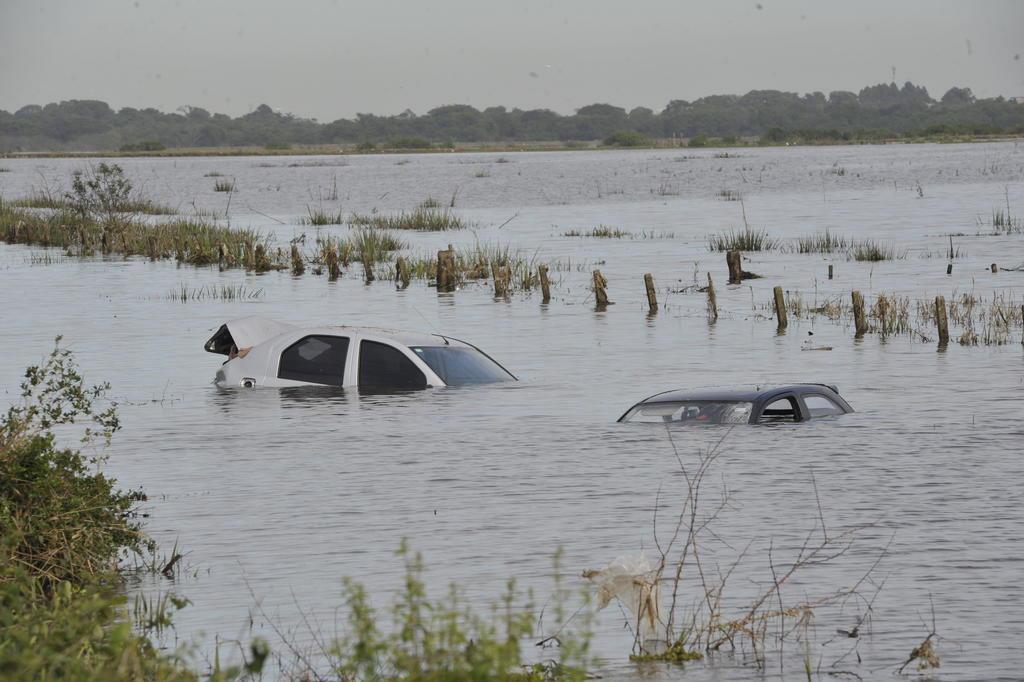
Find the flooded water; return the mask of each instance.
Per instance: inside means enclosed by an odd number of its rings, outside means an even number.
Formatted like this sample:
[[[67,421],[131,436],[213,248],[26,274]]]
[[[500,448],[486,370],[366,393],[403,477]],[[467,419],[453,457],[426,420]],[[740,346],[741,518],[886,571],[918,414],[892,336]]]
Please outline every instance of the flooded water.
[[[561,259],[551,303],[543,306],[536,293],[496,302],[484,283],[441,295],[420,281],[401,292],[385,281],[364,286],[358,265],[342,280],[177,267],[174,263],[95,258],[40,264],[39,249],[0,245],[1,332],[0,387],[11,401],[24,366],[39,360],[61,333],[91,379],[111,381],[124,426],[110,450],[108,469],[126,487],[143,486],[150,496],[148,530],[166,549],[180,541],[191,571],[177,584],[146,582],[142,591],[172,588],[194,604],[177,616],[177,636],[211,659],[215,639],[278,638],[267,621],[307,642],[303,613],[333,631],[343,575],[361,580],[382,606],[400,585],[402,566],[393,554],[404,537],[425,556],[428,583],[437,597],[454,580],[479,607],[493,601],[512,576],[542,603],[552,588],[552,556],[560,546],[569,586],[580,587],[579,572],[643,550],[654,559],[653,510],[660,499],[659,538],[686,492],[665,428],[615,422],[633,402],[664,389],[725,384],[817,381],[835,384],[858,412],[838,420],[728,431],[708,486],[713,498],[727,486],[731,503],[713,523],[705,560],[724,569],[751,543],[732,581],[737,605],[771,582],[768,548],[777,567],[792,561],[820,514],[832,532],[868,524],[845,557],[809,569],[785,594],[788,601],[825,594],[856,581],[892,541],[874,576],[883,584],[856,659],[832,665],[850,646],[832,640],[835,629],[853,627],[863,602],[817,614],[810,658],[822,674],[843,669],[866,678],[889,678],[930,629],[933,603],[944,679],[1019,678],[1024,659],[1019,644],[1024,634],[1024,350],[1019,327],[1006,345],[938,348],[909,336],[855,340],[849,324],[791,318],[788,333],[777,335],[768,305],[773,285],[801,294],[809,305],[858,290],[923,298],[969,291],[1024,302],[1024,272],[988,270],[1024,264],[1024,235],[988,236],[993,208],[1024,212],[1024,146],[1003,144],[742,150],[732,159],[694,150],[486,155],[136,159],[121,162],[138,186],[181,211],[227,209],[228,195],[213,192],[214,170],[236,180],[230,223],[275,231],[279,243],[316,229],[297,224],[310,208],[387,211],[411,207],[429,196],[448,202],[476,228],[440,234],[403,234],[413,252],[474,242],[510,244],[543,261]],[[474,342],[515,373],[520,383],[386,396],[275,390],[221,391],[211,384],[220,359],[201,350],[203,341],[226,320],[254,313],[294,323],[351,323],[439,331]],[[764,277],[727,288],[724,256],[707,250],[706,235],[743,224],[743,209],[750,224],[785,240],[819,230],[892,242],[907,258],[873,264],[820,255],[753,253],[744,267]],[[615,605],[597,614],[594,647],[605,678],[677,676],[673,669],[638,669],[627,661],[632,640]],[[81,160],[3,160],[0,194],[10,199],[66,180]],[[761,673],[740,653],[686,668],[691,679],[762,679],[782,676],[776,665]],[[257,300],[171,302],[167,295],[184,285],[231,283],[264,290]],[[725,432],[679,429],[671,434],[685,464]],[[703,294],[684,289],[710,271],[717,284],[721,319],[708,325]],[[594,266],[606,275],[613,307],[596,313],[588,284]],[[562,233],[603,225],[634,232],[634,239],[571,238]],[[647,315],[642,275],[653,273],[663,308]],[[788,643],[787,675],[804,674],[801,645]],[[966,255],[946,274],[948,234]],[[739,191],[744,202],[718,200],[720,190]],[[803,352],[807,341],[832,351]]]

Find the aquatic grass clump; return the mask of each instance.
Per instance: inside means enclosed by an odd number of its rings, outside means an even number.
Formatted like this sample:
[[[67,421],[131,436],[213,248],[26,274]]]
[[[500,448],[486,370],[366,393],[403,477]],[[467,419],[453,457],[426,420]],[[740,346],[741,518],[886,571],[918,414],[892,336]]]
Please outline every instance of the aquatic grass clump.
[[[225,180],[217,179],[214,184],[214,191],[219,192],[233,192],[235,188],[235,183],[233,179],[231,180],[223,179]]]
[[[84,216],[72,211],[57,211],[43,214],[13,206],[0,199],[0,240],[10,243],[63,248],[70,255],[90,255],[97,252],[107,255],[118,254],[124,257],[147,256],[153,261],[172,257],[179,262],[199,266],[218,264],[222,268],[242,267],[259,272],[282,268],[283,255],[271,251],[270,237],[252,229],[237,229],[194,218],[184,218],[160,222],[149,222],[118,214],[101,217]]]
[[[630,232],[616,228],[600,225],[588,231],[572,230],[563,233],[563,236],[570,237],[584,237],[607,238],[620,238],[632,236]]]
[[[79,210],[79,205],[72,197],[51,192],[36,190],[28,196],[10,202],[15,206],[26,208],[57,210]],[[178,212],[172,207],[141,197],[128,197],[109,206],[108,211],[119,213],[135,213],[149,215],[173,215]]]
[[[310,207],[307,207],[308,216],[300,219],[299,224],[315,226],[340,225],[344,223],[344,217],[343,212],[339,209],[338,213],[331,213],[326,211],[321,208],[314,209]]]
[[[830,253],[845,251],[850,246],[850,240],[842,236],[831,233],[828,228],[822,232],[818,232],[811,235],[799,236],[796,241],[797,252],[801,254]]]
[[[356,228],[343,240],[342,245],[361,262],[373,264],[390,260],[392,252],[405,248],[405,244],[391,233],[374,227],[370,226]]]
[[[183,283],[176,289],[172,289],[165,298],[169,300],[184,303],[192,301],[214,300],[221,301],[232,301],[257,300],[264,296],[264,288],[255,289],[242,284],[231,284],[205,285],[198,287],[190,287],[187,283]]]
[[[1001,208],[993,210],[991,223],[996,235],[1006,235],[1024,232],[1024,219],[1012,216],[1008,209],[1005,211]]]
[[[740,201],[742,198],[740,192],[736,190],[726,189],[722,189],[715,194],[720,200],[727,201]]]
[[[766,230],[758,230],[746,224],[742,230],[732,229],[708,236],[708,250],[721,252],[737,250],[742,251],[774,251],[780,249],[782,244],[781,240],[771,237]]]
[[[349,223],[356,225],[371,226],[383,229],[426,231],[443,231],[467,228],[469,224],[462,219],[452,210],[448,208],[427,207],[421,206],[407,212],[403,211],[396,214],[387,215],[378,213],[360,214],[355,213],[350,216]]]
[[[892,244],[868,239],[852,242],[847,252],[848,258],[860,262],[876,262],[905,259],[908,253],[907,249],[899,250]]]

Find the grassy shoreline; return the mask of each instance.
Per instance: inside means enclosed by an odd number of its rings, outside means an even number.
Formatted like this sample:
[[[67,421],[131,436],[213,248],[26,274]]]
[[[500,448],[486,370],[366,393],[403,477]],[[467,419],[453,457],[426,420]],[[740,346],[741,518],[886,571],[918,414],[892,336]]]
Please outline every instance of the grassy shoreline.
[[[115,150],[2,152],[1,159],[77,158],[163,158],[196,157],[319,156],[333,155],[350,156],[413,154],[601,151],[619,149],[734,149],[756,147],[803,147],[908,144],[952,144],[998,142],[1024,140],[1024,136],[1005,134],[1001,135],[945,135],[849,140],[812,140],[793,142],[765,142],[753,140],[730,143],[712,139],[698,146],[690,146],[679,139],[653,139],[647,144],[625,147],[604,145],[599,141],[542,141],[526,143],[457,143],[453,146],[440,146],[428,148],[394,148],[382,147],[369,151],[361,151],[356,144],[305,145],[286,148],[269,148],[256,146],[234,147],[196,147],[172,148],[156,151],[121,151]]]

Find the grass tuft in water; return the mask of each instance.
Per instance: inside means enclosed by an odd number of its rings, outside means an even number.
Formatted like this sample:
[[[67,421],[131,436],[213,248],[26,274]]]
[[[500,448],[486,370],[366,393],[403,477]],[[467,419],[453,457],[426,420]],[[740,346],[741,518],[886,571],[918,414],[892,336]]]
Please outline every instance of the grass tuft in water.
[[[782,244],[781,240],[771,237],[766,230],[758,230],[748,225],[739,230],[732,229],[708,236],[708,250],[721,252],[734,250],[745,251],[772,251],[780,249]]]
[[[378,213],[362,214],[354,214],[349,218],[349,222],[354,225],[370,226],[383,229],[426,231],[443,231],[466,228],[470,225],[462,219],[451,209],[420,206],[408,212],[404,211],[391,215]]]
[[[214,182],[214,191],[219,192],[233,192],[235,189],[235,183],[233,179],[229,180],[225,179],[223,180],[219,179]]]
[[[300,224],[315,226],[340,225],[344,223],[344,216],[340,208],[337,214],[328,212],[320,208],[315,209],[307,207],[308,216],[304,218],[300,219]]]
[[[797,252],[802,254],[831,253],[845,251],[850,244],[850,240],[842,236],[831,233],[829,229],[809,235],[798,237],[796,242]]]
[[[850,259],[861,262],[877,262],[893,260],[901,260],[907,257],[908,250],[898,250],[893,244],[880,242],[869,239],[852,242],[847,253]]]
[[[578,230],[571,230],[563,233],[563,236],[570,237],[585,237],[608,238],[622,238],[632,236],[630,232],[623,230],[603,225],[601,225],[585,232]]]

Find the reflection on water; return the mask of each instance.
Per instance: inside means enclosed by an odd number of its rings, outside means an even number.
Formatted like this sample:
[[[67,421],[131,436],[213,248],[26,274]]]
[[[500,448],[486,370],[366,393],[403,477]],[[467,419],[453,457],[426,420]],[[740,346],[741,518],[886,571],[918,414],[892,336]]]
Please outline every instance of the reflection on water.
[[[660,391],[701,386],[819,381],[835,385],[858,411],[835,420],[729,430],[714,477],[729,489],[731,504],[718,519],[707,559],[724,567],[749,542],[749,560],[733,579],[740,601],[769,578],[768,546],[780,561],[795,553],[818,517],[813,475],[829,529],[871,525],[848,558],[809,571],[794,589],[814,594],[855,580],[894,536],[880,572],[886,583],[874,606],[871,631],[861,644],[861,677],[888,677],[926,633],[919,618],[935,602],[944,680],[1019,676],[1024,625],[1024,460],[1019,456],[1024,429],[1024,354],[1018,329],[1007,346],[946,349],[905,337],[855,339],[847,324],[792,318],[786,335],[777,335],[768,305],[773,285],[800,292],[809,306],[860,289],[869,295],[892,290],[921,299],[956,290],[1024,297],[1024,275],[988,272],[990,262],[1024,262],[1023,238],[980,236],[977,220],[998,205],[1024,206],[1021,151],[1014,143],[993,145],[744,150],[736,160],[677,151],[514,155],[477,181],[465,156],[423,156],[397,167],[392,157],[360,157],[336,171],[346,210],[395,209],[459,188],[460,210],[479,224],[474,232],[404,235],[414,251],[478,240],[513,244],[545,258],[573,259],[557,273],[551,304],[528,295],[497,303],[483,284],[442,296],[418,282],[398,293],[387,281],[364,286],[358,272],[331,285],[324,278],[177,268],[173,263],[88,259],[41,266],[28,261],[29,248],[0,246],[0,291],[7,292],[0,334],[2,391],[9,400],[25,366],[38,360],[61,333],[90,378],[110,380],[122,407],[123,432],[115,439],[108,467],[126,487],[144,486],[152,501],[148,528],[165,547],[181,541],[196,572],[176,588],[194,603],[178,617],[178,636],[210,653],[214,637],[275,636],[262,618],[249,628],[253,594],[285,629],[301,628],[301,610],[332,624],[344,574],[362,580],[382,606],[400,585],[401,567],[392,554],[403,537],[424,554],[435,595],[455,580],[481,606],[500,593],[509,576],[543,596],[551,590],[551,556],[561,546],[569,575],[644,549],[653,556],[652,516],[657,499],[669,515],[686,488],[664,427],[614,423],[631,404]],[[211,384],[218,362],[201,344],[224,320],[256,313],[288,322],[369,324],[442,332],[474,342],[520,378],[520,383],[371,395],[329,388],[221,390]],[[294,224],[327,169],[260,168],[254,159],[125,160],[162,202],[222,207],[202,173],[215,169],[238,178],[233,205],[285,219],[273,229],[286,238],[311,229]],[[685,289],[709,270],[724,284],[724,256],[706,251],[706,234],[741,222],[739,206],[712,198],[722,187],[740,190],[750,222],[783,239],[826,227],[842,235],[887,239],[912,250],[906,260],[872,264],[792,253],[751,254],[749,268],[765,276],[738,287],[718,285],[719,321],[708,326],[703,295]],[[611,606],[598,618],[595,645],[610,678],[639,674],[626,662],[631,640]],[[163,295],[182,284],[254,283],[267,292],[260,301],[170,303]],[[0,180],[4,196],[22,195],[39,176],[62,177],[80,161],[12,160]],[[778,675],[729,659],[687,667],[687,677],[761,679]],[[671,437],[683,458],[712,446],[724,430],[674,428]],[[600,225],[673,235],[628,240],[561,237],[566,230]],[[595,262],[609,280],[610,309],[596,314],[587,285]],[[941,253],[951,232],[967,253],[947,278]],[[663,305],[656,315],[647,314],[642,276],[653,272]],[[818,616],[819,639],[853,621],[849,611]],[[232,224],[272,226],[255,213],[234,215]],[[678,185],[679,195],[652,193],[662,175]],[[831,352],[801,352],[808,331]],[[841,178],[823,171],[838,159],[848,172]]]

